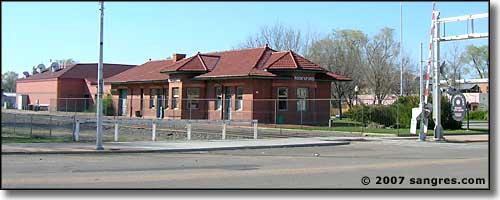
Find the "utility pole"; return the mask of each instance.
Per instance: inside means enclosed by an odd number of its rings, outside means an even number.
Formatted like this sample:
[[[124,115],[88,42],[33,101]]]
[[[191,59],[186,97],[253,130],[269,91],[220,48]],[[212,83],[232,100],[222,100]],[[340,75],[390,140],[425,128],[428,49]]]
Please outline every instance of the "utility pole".
[[[103,23],[104,7],[104,3],[102,0],[100,3],[100,38],[99,49],[99,53],[98,74],[97,72],[98,77],[97,108],[97,120],[96,141],[96,149],[99,150],[103,150],[102,137],[102,112],[103,106],[102,108],[103,86]]]
[[[440,30],[439,15],[440,15],[439,11],[435,11],[436,18],[434,22],[435,29],[434,30],[434,55],[433,84],[433,119],[435,123],[434,132],[434,139],[438,141],[443,140],[443,129],[441,123],[441,99],[440,78],[440,65],[439,61],[440,55],[439,53],[440,47],[439,41],[440,37]]]
[[[402,2],[400,2],[400,57],[401,61],[400,66],[400,96],[403,96],[403,45],[402,41],[403,36],[402,27]]]

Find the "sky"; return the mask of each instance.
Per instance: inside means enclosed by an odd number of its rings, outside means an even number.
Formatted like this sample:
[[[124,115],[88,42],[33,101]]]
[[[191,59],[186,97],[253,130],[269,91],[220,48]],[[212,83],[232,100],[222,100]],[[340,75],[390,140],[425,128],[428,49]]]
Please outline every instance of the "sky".
[[[400,40],[400,2],[395,2],[105,2],[104,25],[104,63],[141,64],[149,60],[165,59],[175,53],[186,53],[188,57],[200,52],[209,52],[229,50],[235,47],[253,33],[258,32],[261,27],[279,22],[301,30],[319,33],[326,35],[337,29],[359,29],[372,38],[383,26],[395,29],[396,39]],[[2,73],[13,70],[21,75],[23,71],[31,71],[32,67],[41,63],[49,65],[50,60],[71,58],[81,63],[98,63],[99,50],[99,3],[95,2],[1,2],[2,30]],[[424,44],[424,60],[429,52],[425,48],[429,42],[429,33],[431,20],[432,2],[403,2],[403,51],[409,54],[416,64],[420,58],[420,42]],[[488,13],[488,2],[437,2],[437,8],[441,13],[441,18],[483,13]],[[467,23],[458,22],[446,26],[446,35],[465,34],[467,30]],[[458,46],[488,44],[488,38],[483,39],[465,40],[458,42]],[[476,32],[488,32],[488,20],[484,19],[474,22]],[[441,44],[441,51],[446,52],[452,42]]]

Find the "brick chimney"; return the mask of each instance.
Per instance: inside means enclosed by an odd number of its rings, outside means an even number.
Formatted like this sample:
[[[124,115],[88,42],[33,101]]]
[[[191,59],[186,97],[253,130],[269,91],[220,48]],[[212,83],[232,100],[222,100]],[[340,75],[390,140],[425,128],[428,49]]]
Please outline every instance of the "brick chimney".
[[[182,54],[174,53],[172,56],[173,61],[176,62],[186,57],[186,54]]]

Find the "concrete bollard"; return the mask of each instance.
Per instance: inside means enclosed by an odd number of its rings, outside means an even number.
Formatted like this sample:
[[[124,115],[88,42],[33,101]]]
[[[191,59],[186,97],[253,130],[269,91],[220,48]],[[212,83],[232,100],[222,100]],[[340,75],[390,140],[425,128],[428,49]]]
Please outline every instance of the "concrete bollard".
[[[80,126],[80,122],[77,118],[75,125],[74,137],[74,141],[77,142],[79,141],[79,132]]]
[[[118,136],[119,132],[118,134],[119,127],[118,122],[115,122],[115,126],[114,139],[115,142],[118,142],[118,138],[119,134]]]
[[[191,140],[191,123],[188,122],[187,127],[187,140]]]
[[[225,140],[226,138],[226,125],[227,127],[226,121],[223,121],[222,132],[222,140]]]
[[[154,121],[152,124],[152,141],[156,141],[156,124]]]
[[[254,139],[257,139],[258,137],[257,126],[257,122],[255,122],[253,123],[254,133]]]

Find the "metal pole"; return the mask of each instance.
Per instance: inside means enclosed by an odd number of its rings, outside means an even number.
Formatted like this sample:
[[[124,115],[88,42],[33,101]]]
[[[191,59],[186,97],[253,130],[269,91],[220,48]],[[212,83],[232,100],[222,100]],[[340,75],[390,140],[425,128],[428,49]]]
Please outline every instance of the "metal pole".
[[[32,133],[33,119],[33,115],[30,115],[30,137],[31,139],[33,134]]]
[[[403,51],[403,45],[402,41],[403,36],[402,27],[402,2],[400,2],[400,57],[401,61],[400,65],[400,96],[404,95],[403,94]]]
[[[439,26],[439,11],[436,11],[435,29],[434,38],[435,47],[434,50],[434,70],[433,77],[434,75],[433,94],[433,118],[435,122],[434,133],[434,138],[439,141],[443,139],[443,132],[441,122],[441,91],[439,86],[440,84],[440,74],[439,59],[440,55],[439,49],[440,51],[439,36],[440,32],[439,31],[440,27]]]
[[[419,93],[420,105],[421,111],[420,128],[419,137],[420,141],[425,141],[426,139],[426,134],[424,131],[424,124],[425,126],[424,120],[428,119],[427,118],[424,113],[424,99],[423,95],[424,91],[423,78],[423,64],[422,66],[423,60],[423,54],[422,56],[423,45],[421,41],[420,46],[420,72]]]
[[[100,32],[99,53],[98,75],[98,85],[97,106],[97,120],[96,141],[96,149],[99,150],[103,150],[102,137],[102,113],[103,105],[102,107],[103,85],[103,23],[104,7],[104,3],[102,0],[100,3]]]
[[[467,131],[469,131],[469,103],[468,101],[466,105],[467,119]]]

